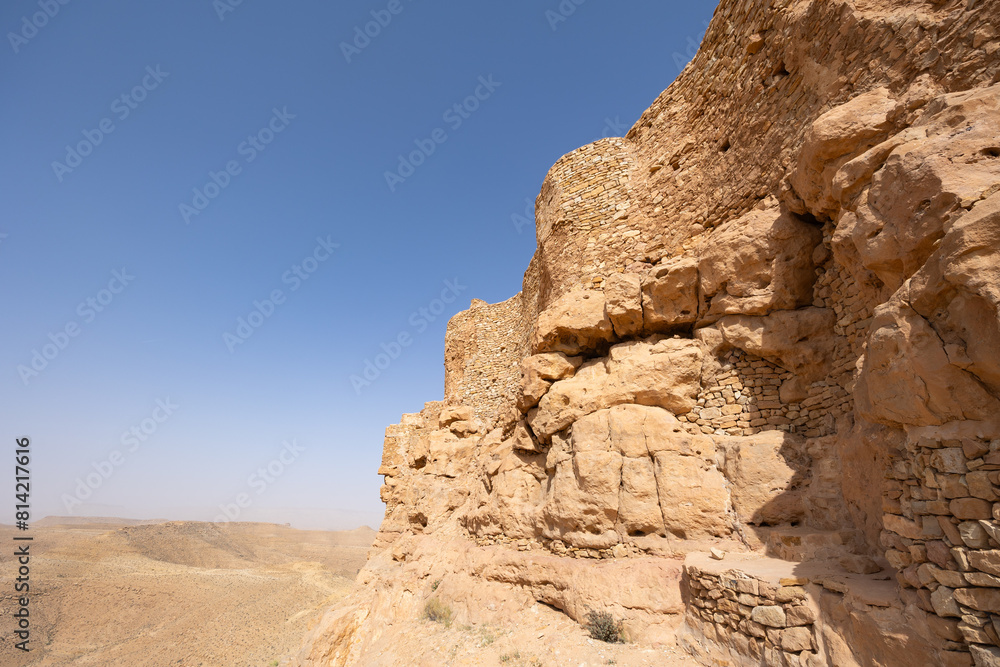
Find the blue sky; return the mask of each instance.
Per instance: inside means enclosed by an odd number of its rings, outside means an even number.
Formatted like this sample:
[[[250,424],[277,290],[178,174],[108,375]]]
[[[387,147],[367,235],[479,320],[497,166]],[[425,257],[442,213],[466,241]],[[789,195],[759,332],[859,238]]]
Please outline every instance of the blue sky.
[[[0,8],[0,74],[6,95],[0,113],[3,214],[0,225],[0,306],[6,320],[0,334],[2,434],[12,456],[15,437],[32,438],[32,518],[59,513],[206,519],[224,514],[317,527],[376,526],[381,518],[378,468],[384,427],[442,395],[444,330],[448,318],[477,297],[494,303],[516,294],[535,245],[533,226],[518,228],[551,165],[563,154],[603,136],[620,136],[675,77],[704,32],[715,2],[438,2],[391,0],[342,3],[186,0],[152,3],[15,0]],[[402,334],[409,341],[368,386],[350,381]]]

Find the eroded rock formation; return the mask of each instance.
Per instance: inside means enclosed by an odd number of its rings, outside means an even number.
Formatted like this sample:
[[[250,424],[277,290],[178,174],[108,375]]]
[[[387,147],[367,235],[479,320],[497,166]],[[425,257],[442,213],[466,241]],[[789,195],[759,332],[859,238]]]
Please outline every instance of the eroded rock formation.
[[[632,640],[656,645],[679,641],[704,665],[1000,665],[1000,77],[1000,1],[723,0],[694,60],[623,138],[602,140],[566,155],[549,171],[536,204],[538,248],[517,297],[496,306],[476,301],[447,330],[445,398],[387,430],[382,468],[386,516],[359,590],[315,629],[298,657],[301,665],[399,664],[383,656],[394,620],[416,619],[432,589],[470,623],[491,618],[485,601],[544,602],[581,621],[591,608],[621,616]]]

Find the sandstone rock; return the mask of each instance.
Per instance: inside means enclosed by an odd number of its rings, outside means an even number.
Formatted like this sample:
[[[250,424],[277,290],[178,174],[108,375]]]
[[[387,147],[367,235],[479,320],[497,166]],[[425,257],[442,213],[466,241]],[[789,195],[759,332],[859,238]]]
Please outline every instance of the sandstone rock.
[[[541,453],[543,449],[532,436],[523,420],[519,420],[514,429],[512,437],[512,445],[513,449],[525,452],[534,453]]]
[[[475,415],[472,408],[465,406],[448,406],[441,411],[438,418],[439,428],[445,428],[458,421],[464,421],[469,422],[475,420]]]
[[[752,609],[751,614],[751,619],[755,622],[768,627],[778,628],[782,628],[786,627],[786,616],[782,606],[757,606]]]
[[[583,353],[593,353],[606,348],[613,339],[613,327],[606,311],[605,297],[602,292],[579,288],[569,292],[555,302],[547,309],[539,314],[532,347],[533,353],[552,352],[561,352],[571,356]]]
[[[949,588],[944,586],[941,586],[931,593],[931,601],[934,611],[938,616],[945,617],[953,617],[958,618],[962,615],[955,597],[955,590]]]
[[[994,550],[970,551],[968,555],[969,564],[976,569],[994,575],[1000,576],[1000,550],[992,549]]]
[[[788,627],[811,625],[817,620],[816,612],[810,607],[802,605],[789,607],[786,612],[786,623]]]
[[[730,484],[733,507],[742,522],[757,525],[773,525],[797,523],[804,518],[805,511],[802,487],[806,485],[808,456],[804,453],[804,443],[801,438],[779,431],[771,431],[748,437],[722,439],[719,444],[724,454],[725,463],[723,471]]]
[[[971,644],[970,648],[976,667],[1000,667],[1000,648],[993,646],[988,646]]]
[[[978,498],[961,498],[952,500],[949,505],[952,514],[959,519],[989,519],[992,515],[992,504],[986,501]]]
[[[457,477],[467,470],[474,450],[474,443],[469,439],[459,438],[449,431],[434,431],[428,437],[428,455],[426,471],[430,474],[451,477]]]
[[[996,410],[996,400],[969,375],[950,363],[940,338],[928,322],[907,305],[905,291],[896,295],[886,304],[877,308],[871,326],[864,363],[857,381],[856,400],[859,411],[866,419],[887,424],[935,425],[954,419],[983,419]]]
[[[989,545],[988,535],[979,522],[973,521],[967,521],[958,524],[958,532],[960,539],[959,543],[974,549],[986,549]]]
[[[1000,589],[990,588],[961,588],[954,591],[955,600],[960,604],[980,611],[996,613],[1000,613]]]
[[[821,242],[822,235],[819,229],[777,209],[753,211],[720,227],[713,235],[713,243],[703,251],[699,258],[697,270],[701,298],[708,301],[707,309],[700,314],[702,323],[711,323],[725,315],[763,315],[776,310],[791,310],[811,304],[815,276],[812,258],[814,248]]]
[[[793,652],[799,652],[805,650],[811,650],[814,646],[811,629],[807,627],[793,627],[785,630],[781,633],[781,648],[786,651]]]
[[[995,144],[996,139],[991,128],[1000,122],[1000,106],[996,102],[1000,88],[994,87],[950,95],[938,99],[920,122],[919,133],[910,132],[904,141],[885,158],[885,164],[872,178],[871,190],[858,207],[856,221],[851,233],[863,264],[881,278],[891,290],[895,290],[926,261],[951,222],[964,212],[960,206],[963,201],[975,201],[994,184],[1000,181],[1000,165],[997,160],[985,161],[970,157]],[[954,132],[955,122],[964,123],[964,131]]]
[[[664,532],[663,518],[658,499],[653,461],[647,457],[642,458],[623,458],[622,469],[622,481],[619,499],[618,516],[619,531],[624,535],[634,536],[639,535],[660,534]]]
[[[643,308],[640,276],[636,274],[619,274],[615,273],[608,277],[603,286],[606,303],[606,310],[615,334],[620,338],[625,338],[635,336],[641,333],[643,326]]]
[[[545,443],[555,432],[565,429],[578,419],[595,411],[626,403],[637,403],[641,405],[658,406],[679,414],[688,412],[694,405],[700,378],[702,352],[697,344],[690,340],[653,338],[646,341],[624,343],[612,347],[607,360],[597,360],[584,363],[572,378],[556,382],[540,402],[538,408],[528,413],[527,420],[536,435]]]
[[[648,333],[669,332],[681,326],[694,323],[698,318],[698,262],[692,257],[679,257],[658,266],[652,279],[648,279],[642,284],[641,309],[644,330]]]
[[[829,372],[834,343],[833,328],[836,318],[831,310],[819,308],[807,308],[794,311],[776,311],[764,317],[728,316],[719,320],[716,326],[726,344],[742,349],[749,353],[769,359],[807,381],[821,377]]]
[[[880,88],[856,97],[847,103],[836,107],[823,115],[812,124],[798,158],[798,163],[790,178],[791,185],[810,211],[819,217],[830,217],[837,207],[837,202],[831,193],[833,178],[844,163],[885,139],[895,127],[895,119],[901,110],[901,106],[890,94],[886,88]]]
[[[675,536],[688,539],[711,536],[721,537],[729,535],[731,527],[728,517],[728,494],[724,477],[717,469],[699,458],[681,455],[671,451],[658,451],[654,456],[656,481],[659,501],[666,530]]]

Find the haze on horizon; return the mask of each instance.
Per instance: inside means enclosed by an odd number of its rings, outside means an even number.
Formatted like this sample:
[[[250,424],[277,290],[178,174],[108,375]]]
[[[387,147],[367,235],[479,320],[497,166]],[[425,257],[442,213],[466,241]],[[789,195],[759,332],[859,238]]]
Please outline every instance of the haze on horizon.
[[[496,303],[515,294],[535,246],[532,206],[546,172],[560,156],[595,139],[623,135],[694,53],[717,3],[597,2],[419,3],[408,0],[280,5],[182,0],[164,5],[64,4],[32,30],[38,0],[5,4],[0,11],[7,43],[0,67],[9,96],[0,113],[6,210],[0,225],[0,304],[8,320],[0,335],[0,398],[5,408],[3,439],[32,438],[32,519],[55,515],[212,520],[248,499],[231,518],[327,529],[377,528],[382,516],[378,474],[384,428],[442,391],[444,330],[448,319],[477,298]]]

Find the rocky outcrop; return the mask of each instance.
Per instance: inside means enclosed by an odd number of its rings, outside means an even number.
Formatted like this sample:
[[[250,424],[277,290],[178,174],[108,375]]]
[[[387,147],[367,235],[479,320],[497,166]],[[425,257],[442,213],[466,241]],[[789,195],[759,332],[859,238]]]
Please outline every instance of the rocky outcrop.
[[[450,323],[447,336],[445,399],[387,429],[381,469],[386,515],[359,590],[315,629],[297,660],[303,665],[407,664],[401,633],[431,594],[450,601],[462,623],[488,622],[489,608],[521,609],[540,601],[581,622],[592,608],[620,616],[634,641],[662,648],[676,641],[705,665],[1000,665],[1000,198],[1000,1],[906,3],[901,0],[723,0],[697,57],[623,138],[602,140],[564,156],[547,175],[536,205],[537,248],[519,295],[496,306],[477,301]]]

